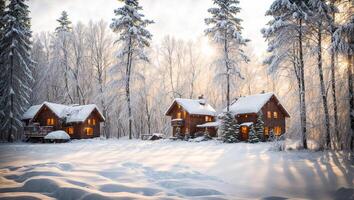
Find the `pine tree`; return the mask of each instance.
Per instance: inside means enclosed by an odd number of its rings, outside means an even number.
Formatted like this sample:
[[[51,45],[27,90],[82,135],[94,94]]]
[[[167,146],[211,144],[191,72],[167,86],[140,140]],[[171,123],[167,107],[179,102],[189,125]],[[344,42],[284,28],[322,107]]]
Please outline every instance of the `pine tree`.
[[[70,103],[74,103],[74,100],[70,94],[69,81],[69,73],[71,69],[70,66],[69,62],[70,52],[69,52],[71,41],[71,33],[72,29],[71,24],[72,24],[68,17],[68,15],[66,11],[61,12],[61,17],[56,21],[60,24],[59,25],[55,30],[56,38],[55,45],[53,45],[57,47],[60,54],[59,58],[60,60],[59,62],[64,72],[64,76],[65,98],[68,98]]]
[[[210,36],[221,48],[223,53],[223,57],[219,59],[218,63],[222,63],[221,64],[224,68],[221,74],[226,75],[227,89],[226,93],[227,107],[227,112],[229,111],[230,101],[230,87],[231,75],[237,75],[242,78],[240,71],[237,67],[238,61],[242,60],[243,61],[248,62],[249,60],[242,49],[246,44],[249,40],[242,37],[242,29],[241,22],[242,20],[236,17],[240,11],[240,7],[238,7],[239,1],[237,0],[213,0],[213,2],[216,6],[216,7],[208,9],[208,12],[212,15],[210,18],[206,18],[205,21],[206,25],[211,26],[211,27],[205,30],[206,35]]]
[[[153,35],[145,28],[149,25],[153,23],[153,21],[144,19],[144,15],[138,12],[142,10],[142,8],[139,4],[138,0],[120,0],[124,2],[123,7],[116,9],[114,12],[117,17],[113,19],[113,21],[110,26],[113,31],[120,35],[116,42],[117,43],[121,44],[121,48],[117,58],[124,60],[126,69],[125,80],[125,88],[127,105],[128,109],[129,131],[129,139],[132,139],[132,116],[130,83],[134,65],[138,60],[148,61],[148,57],[144,51],[145,48],[150,46],[150,41]]]
[[[258,143],[260,140],[257,135],[254,125],[251,125],[250,128],[249,132],[248,141],[250,143]]]
[[[257,119],[255,126],[255,128],[256,134],[260,141],[264,141],[264,124],[263,120],[262,113],[259,113]]]
[[[237,122],[237,121],[230,112],[226,112],[222,114],[221,119],[221,123],[220,130],[223,141],[227,143],[232,143],[239,142],[239,125]]]
[[[15,134],[19,133],[22,126],[21,118],[28,106],[31,89],[31,85],[33,81],[32,75],[32,71],[34,64],[30,56],[31,44],[30,40],[31,36],[29,12],[28,7],[25,3],[25,0],[12,0],[8,5],[4,15],[5,24],[4,31],[5,35],[0,42],[0,47],[2,51],[0,53],[0,59],[3,65],[0,77],[0,88],[2,96],[0,98],[0,131],[7,133],[7,139],[10,143],[15,138]]]
[[[1,40],[4,34],[4,29],[5,23],[4,19],[5,11],[5,0],[0,0],[0,40]]]

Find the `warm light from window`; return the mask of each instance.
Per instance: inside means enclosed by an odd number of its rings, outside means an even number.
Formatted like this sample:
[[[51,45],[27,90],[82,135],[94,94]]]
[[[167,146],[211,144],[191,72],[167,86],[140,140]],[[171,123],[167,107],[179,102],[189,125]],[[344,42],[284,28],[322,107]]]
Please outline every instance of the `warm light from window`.
[[[277,126],[279,127],[275,127],[274,130],[276,136],[280,136],[281,134],[281,127]]]
[[[205,121],[207,122],[212,121],[211,117],[209,116],[205,116]]]
[[[268,127],[264,127],[264,134],[268,136],[269,134],[269,128]]]
[[[181,112],[178,112],[177,114],[177,118],[180,119],[181,119]]]
[[[74,134],[74,128],[72,127],[68,127],[67,129],[67,133],[71,135]]]
[[[278,113],[276,112],[274,112],[273,115],[276,120],[278,117]]]
[[[91,136],[93,135],[93,128],[89,127],[85,128],[85,131],[86,135]]]
[[[187,112],[185,111],[183,111],[183,115],[185,119],[186,118]]]
[[[92,124],[95,125],[96,125],[96,120],[94,119],[92,119]]]
[[[241,128],[241,132],[245,134],[247,133],[248,128],[244,126],[242,127]]]
[[[245,115],[245,118],[248,118],[248,115]]]
[[[271,111],[268,111],[267,114],[267,118],[271,119],[269,118],[273,117],[271,115]]]
[[[48,118],[47,121],[47,125],[50,126],[54,125],[55,121],[54,123],[54,118]]]

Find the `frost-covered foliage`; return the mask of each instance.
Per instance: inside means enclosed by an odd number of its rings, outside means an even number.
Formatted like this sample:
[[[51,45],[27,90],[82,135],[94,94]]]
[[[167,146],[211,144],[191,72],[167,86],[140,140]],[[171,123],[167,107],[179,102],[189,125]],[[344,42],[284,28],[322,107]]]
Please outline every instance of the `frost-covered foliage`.
[[[260,141],[260,138],[259,138],[254,126],[255,125],[251,125],[249,128],[249,132],[248,141],[250,143],[256,143]]]
[[[334,40],[332,44],[332,50],[339,53],[346,55],[353,55],[354,53],[354,27],[354,17],[353,15],[348,23],[346,23],[338,27],[334,34]]]
[[[125,91],[128,110],[129,130],[129,138],[132,139],[132,116],[130,82],[131,84],[131,77],[133,70],[133,66],[140,60],[145,61],[149,61],[148,57],[145,51],[145,48],[150,47],[150,42],[152,35],[146,28],[148,25],[153,23],[153,21],[144,19],[144,15],[138,12],[142,10],[142,8],[139,4],[138,0],[124,0],[124,4],[123,7],[116,9],[114,12],[117,18],[114,18],[110,26],[113,31],[114,32],[119,35],[118,39],[115,41],[120,45],[120,49],[118,53],[117,58],[123,61],[125,68]]]
[[[260,112],[257,117],[257,119],[254,129],[255,127],[255,131],[257,136],[260,141],[264,141],[264,124],[263,119],[262,121],[263,116],[262,112]]]
[[[240,7],[238,7],[239,1],[237,0],[213,0],[215,7],[207,10],[211,15],[211,17],[205,19],[205,23],[210,27],[205,30],[206,35],[211,37],[219,46],[222,53],[222,56],[217,60],[218,70],[218,74],[226,77],[227,86],[226,97],[227,110],[229,110],[230,103],[230,76],[235,75],[242,78],[239,67],[240,62],[248,62],[249,60],[245,54],[243,48],[249,40],[243,38],[241,32],[242,32],[241,19],[236,17],[240,11]]]
[[[228,143],[232,143],[239,142],[239,125],[237,122],[237,121],[230,112],[226,112],[222,114],[220,118],[221,122],[220,130],[221,136],[224,142]]]
[[[8,134],[8,141],[12,141],[17,133],[18,134],[21,130],[22,125],[21,118],[22,115],[28,107],[31,89],[31,85],[33,81],[32,72],[34,64],[30,56],[31,44],[30,38],[31,38],[30,22],[28,6],[26,4],[25,0],[12,0],[7,6],[3,19],[5,23],[4,32],[4,36],[0,42],[0,58],[2,66],[0,78],[0,130]]]

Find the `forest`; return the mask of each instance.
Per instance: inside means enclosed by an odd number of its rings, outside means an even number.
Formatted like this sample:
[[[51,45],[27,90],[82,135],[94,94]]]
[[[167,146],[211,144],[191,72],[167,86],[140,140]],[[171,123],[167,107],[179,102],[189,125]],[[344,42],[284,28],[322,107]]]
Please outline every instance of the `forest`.
[[[194,40],[185,40],[169,35],[157,41],[149,31],[149,26],[159,21],[144,18],[144,9],[137,0],[126,0],[116,4],[115,17],[111,22],[106,20],[72,23],[70,10],[65,10],[57,17],[55,30],[48,32],[32,32],[29,8],[25,0],[0,0],[0,62],[1,66],[0,85],[0,117],[1,139],[5,141],[21,140],[22,136],[22,128],[21,116],[30,105],[40,104],[45,101],[66,104],[97,104],[106,119],[103,128],[103,137],[118,138],[129,135],[138,139],[142,134],[159,133],[171,135],[170,119],[164,113],[174,98],[189,98],[194,99],[203,94],[209,103],[219,111],[228,106],[238,97],[260,93],[264,91],[276,93],[292,117],[287,122],[286,138],[300,138],[305,149],[308,139],[317,141],[324,149],[353,149],[354,109],[353,81],[354,23],[353,10],[354,2],[350,0],[274,0],[265,15],[271,20],[259,28],[268,44],[267,53],[261,56],[253,55],[256,47],[247,45],[252,38],[247,39],[242,33],[243,20],[237,17],[240,10],[237,0],[214,0],[214,7],[208,10],[209,16],[205,16],[205,30],[204,35]]]

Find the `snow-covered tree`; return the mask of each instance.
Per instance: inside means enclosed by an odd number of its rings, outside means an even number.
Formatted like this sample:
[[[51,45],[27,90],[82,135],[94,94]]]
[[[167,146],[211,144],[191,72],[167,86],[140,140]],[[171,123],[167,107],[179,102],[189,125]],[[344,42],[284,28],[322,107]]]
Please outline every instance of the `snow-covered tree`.
[[[3,36],[5,23],[4,19],[5,11],[5,0],[0,0],[0,40]]]
[[[0,79],[0,88],[2,96],[0,98],[0,127],[1,131],[7,133],[7,139],[11,142],[15,138],[15,134],[20,133],[22,125],[21,119],[22,115],[28,107],[31,89],[31,85],[33,81],[32,72],[34,64],[30,56],[31,46],[31,36],[29,12],[28,6],[26,4],[25,0],[11,0],[7,6],[4,17],[5,23],[4,31],[5,35],[0,42],[0,58],[2,65]]]
[[[260,141],[263,141],[264,139],[264,125],[262,112],[260,112],[257,117],[257,119],[254,129],[255,127],[255,130],[256,134]]]
[[[121,8],[116,9],[114,12],[117,18],[114,18],[110,26],[113,31],[120,35],[116,42],[120,44],[120,50],[117,57],[125,62],[125,89],[127,105],[128,109],[129,131],[129,138],[132,139],[132,121],[131,94],[131,85],[130,87],[131,80],[131,76],[133,71],[133,67],[139,60],[148,61],[148,58],[145,52],[145,48],[150,46],[150,42],[152,35],[146,28],[148,25],[153,23],[153,21],[144,19],[144,15],[139,12],[143,9],[139,4],[138,0],[122,0],[124,4]]]
[[[69,76],[71,71],[70,62],[69,64],[70,56],[70,51],[72,32],[71,34],[72,29],[71,24],[72,24],[68,17],[68,15],[66,11],[61,12],[61,17],[56,21],[60,24],[59,25],[55,30],[56,37],[54,43],[54,47],[58,52],[59,55],[55,56],[60,60],[58,60],[59,64],[62,69],[64,73],[64,84],[65,100],[63,101],[69,101],[70,103],[74,103],[74,100],[70,93]]]
[[[331,6],[327,4],[324,0],[309,0],[309,7],[311,11],[308,26],[310,27],[313,37],[315,41],[315,53],[317,56],[317,64],[319,77],[320,87],[320,91],[321,95],[324,114],[325,130],[325,144],[327,148],[331,148],[330,120],[328,105],[327,95],[324,77],[323,66],[323,38],[327,35],[329,36],[333,26],[334,26],[332,16],[333,12]]]
[[[249,131],[248,142],[251,143],[258,143],[260,140],[255,129],[254,125],[251,125]]]
[[[240,62],[248,62],[249,60],[242,49],[246,44],[249,40],[243,38],[241,32],[242,32],[241,19],[236,16],[240,13],[239,0],[212,0],[216,7],[208,9],[208,12],[213,16],[205,19],[205,23],[210,27],[205,30],[206,35],[211,37],[219,46],[222,52],[222,57],[216,62],[222,67],[221,71],[221,75],[224,75],[226,78],[226,84],[227,88],[226,95],[227,107],[227,111],[229,111],[230,101],[230,83],[232,75],[236,75],[242,78],[239,68]]]
[[[237,121],[230,112],[224,112],[221,116],[221,123],[220,130],[221,136],[224,142],[229,143],[234,143],[239,141],[239,125],[237,122]]]
[[[354,17],[352,14],[350,19],[344,24],[338,27],[334,34],[334,39],[332,43],[332,50],[336,52],[340,53],[346,57],[347,61],[347,74],[349,102],[350,124],[351,131],[350,147],[353,152],[354,150],[354,93],[353,74],[354,68],[353,70],[354,56]]]
[[[300,121],[303,147],[307,149],[307,122],[305,91],[306,93],[305,81],[304,46],[303,44],[305,36],[307,32],[307,27],[304,25],[308,18],[309,9],[308,8],[308,0],[304,1],[298,0],[274,0],[268,11],[266,13],[267,16],[272,16],[272,19],[268,23],[268,28],[261,30],[268,43],[268,50],[271,54],[269,58],[264,62],[269,65],[269,72],[275,72],[285,63],[293,64],[293,71],[297,80],[300,110]]]

